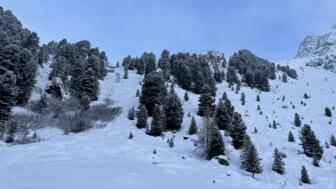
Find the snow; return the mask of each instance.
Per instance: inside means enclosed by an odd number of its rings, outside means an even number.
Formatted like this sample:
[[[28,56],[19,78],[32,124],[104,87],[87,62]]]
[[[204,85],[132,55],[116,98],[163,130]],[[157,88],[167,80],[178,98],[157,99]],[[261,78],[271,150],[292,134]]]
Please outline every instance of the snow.
[[[305,58],[279,62],[282,66],[288,64],[297,70],[299,75],[299,80],[289,78],[287,83],[283,83],[279,80],[271,81],[271,92],[260,92],[260,102],[256,101],[257,90],[242,86],[240,92],[244,92],[246,96],[246,103],[243,107],[240,102],[240,95],[229,89],[227,83],[217,84],[217,101],[225,90],[237,111],[241,113],[247,126],[247,131],[255,145],[261,157],[264,171],[253,179],[250,174],[240,169],[239,152],[231,146],[229,137],[224,137],[225,143],[225,157],[230,161],[230,166],[219,165],[216,160],[207,161],[198,153],[193,145],[194,136],[190,139],[184,140],[191,119],[188,114],[195,116],[198,126],[202,126],[202,119],[196,115],[199,96],[189,92],[189,101],[184,103],[183,96],[185,91],[177,87],[175,89],[183,104],[185,115],[182,130],[176,133],[167,132],[164,139],[160,137],[152,137],[145,134],[145,129],[139,129],[135,128],[135,121],[127,120],[127,113],[129,108],[138,106],[138,99],[135,95],[143,78],[129,70],[129,79],[122,79],[123,69],[121,68],[112,73],[108,73],[107,77],[100,83],[101,92],[97,103],[101,103],[107,98],[112,99],[115,106],[121,106],[123,111],[121,115],[101,129],[92,129],[83,133],[64,135],[60,132],[46,128],[38,132],[42,135],[48,135],[50,139],[31,144],[10,146],[0,143],[0,188],[11,189],[32,188],[65,189],[82,188],[80,189],[135,188],[139,189],[164,188],[230,188],[235,189],[244,188],[265,188],[269,189],[282,188],[332,188],[336,188],[336,147],[326,148],[319,168],[312,166],[312,160],[304,155],[297,155],[300,149],[298,136],[300,128],[293,126],[294,112],[304,117],[303,123],[310,124],[323,145],[332,134],[336,135],[335,118],[328,118],[323,115],[325,106],[334,107],[336,96],[335,91],[336,74],[325,70],[305,66]],[[285,163],[285,172],[283,176],[274,173],[271,169],[273,151],[275,147],[286,154]],[[304,164],[312,181],[311,185],[299,185],[300,169]],[[37,82],[37,86],[45,86],[46,78],[42,73]],[[287,140],[289,130],[293,132],[296,142],[291,144]],[[277,129],[269,128],[268,124],[275,119],[280,125]],[[170,148],[167,143],[167,138],[174,137],[175,147]],[[16,108],[15,113],[25,113],[24,109]],[[304,92],[312,97],[307,100],[303,98]],[[135,137],[131,140],[127,138],[131,131]],[[259,114],[257,109],[259,103],[263,114]],[[307,106],[300,105],[301,100],[307,103]],[[287,96],[285,102],[281,101],[283,95]],[[252,133],[255,126],[259,133]],[[283,109],[282,105],[287,105],[289,109]],[[291,100],[296,107],[292,110]],[[332,125],[327,124],[332,119]],[[283,73],[277,72],[278,77]],[[48,134],[49,130],[53,135]]]

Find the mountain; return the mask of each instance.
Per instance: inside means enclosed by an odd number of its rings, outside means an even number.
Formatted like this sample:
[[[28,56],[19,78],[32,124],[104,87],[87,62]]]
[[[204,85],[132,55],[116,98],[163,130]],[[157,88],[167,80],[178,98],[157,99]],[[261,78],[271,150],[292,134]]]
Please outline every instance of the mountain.
[[[140,57],[126,56],[122,64],[109,62],[103,51],[91,46],[89,40],[73,43],[64,40],[39,46],[37,51],[39,63],[35,62],[37,71],[27,103],[8,106],[9,117],[1,117],[7,122],[0,122],[2,139],[10,138],[12,140],[0,140],[0,188],[11,189],[33,188],[38,189],[72,189],[76,188],[87,189],[95,188],[102,189],[114,188],[137,189],[171,188],[214,189],[230,188],[235,189],[259,189],[336,188],[336,141],[332,142],[331,138],[336,135],[336,102],[336,74],[327,70],[306,65],[311,56],[303,55],[292,60],[272,62],[259,57],[248,50],[240,50],[228,58],[222,52],[211,51],[207,53],[180,53],[171,54],[165,49],[158,58],[152,53],[145,53]],[[254,174],[243,166],[241,158],[257,153],[258,157],[254,156],[250,159],[252,163],[259,162],[262,170]],[[272,169],[275,148],[279,149],[284,165],[284,174],[279,174]],[[15,56],[0,56],[0,68],[4,65],[16,65]],[[155,105],[152,116],[144,116],[137,112],[147,104]],[[6,94],[10,77],[0,76],[0,84],[3,80],[6,85],[0,85],[0,95]],[[301,173],[302,165],[306,168],[311,181],[308,185],[301,182]],[[150,132],[153,122],[163,130],[160,136],[152,136]],[[197,135],[188,133],[193,116],[198,129]],[[233,144],[246,141],[248,153],[244,153]],[[215,111],[215,117],[220,112],[226,112],[221,120],[208,116],[211,108]],[[180,130],[169,129],[167,117],[171,123],[178,119]],[[203,148],[208,145],[218,153],[216,157],[208,158],[208,148]],[[13,45],[17,40],[4,43],[0,40],[0,48]],[[137,122],[141,119],[146,121],[145,128],[137,128]],[[207,104],[203,110],[206,113],[200,116],[198,104]],[[315,49],[314,42],[307,43],[306,49]],[[5,24],[10,32],[15,25]],[[305,140],[303,133],[308,133],[310,140]],[[87,97],[88,92],[93,92],[97,96]],[[220,109],[220,103],[223,98],[225,107]],[[289,133],[293,134],[294,141],[289,141]],[[8,102],[1,95],[0,102]],[[224,147],[217,145],[220,141],[224,142]],[[8,55],[5,51],[0,51],[0,55]],[[182,108],[177,117],[175,111]],[[223,123],[227,124],[228,128],[222,128]],[[249,144],[246,135],[251,138]],[[297,118],[302,124],[297,124]]]
[[[306,37],[300,45],[299,49],[295,58],[305,58],[309,60],[307,64],[311,66],[322,67],[326,69],[333,70],[335,70],[336,66],[336,25],[334,25],[331,29],[325,32],[318,35],[311,35]]]

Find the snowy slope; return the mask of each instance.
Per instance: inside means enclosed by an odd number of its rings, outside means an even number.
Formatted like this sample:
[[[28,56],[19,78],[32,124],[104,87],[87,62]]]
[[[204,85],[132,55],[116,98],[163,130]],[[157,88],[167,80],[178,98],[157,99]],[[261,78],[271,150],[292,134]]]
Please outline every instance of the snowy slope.
[[[189,93],[190,100],[186,103],[182,100],[185,91],[177,87],[176,91],[183,103],[185,115],[182,130],[174,134],[170,132],[165,133],[165,138],[147,136],[144,129],[136,129],[135,122],[127,119],[128,109],[133,106],[138,107],[138,98],[134,96],[140,87],[139,83],[144,78],[130,71],[128,80],[122,79],[123,70],[121,68],[112,73],[108,73],[107,77],[100,83],[101,93],[99,101],[109,98],[113,100],[116,106],[122,107],[123,111],[121,115],[102,129],[92,129],[84,133],[65,135],[58,134],[42,142],[24,145],[9,146],[1,143],[0,148],[0,188],[11,189],[31,188],[40,189],[68,189],[79,188],[83,189],[132,188],[142,189],[161,188],[234,188],[265,188],[269,189],[278,188],[316,188],[336,189],[336,146],[326,149],[319,168],[313,166],[310,158],[298,154],[299,146],[299,128],[293,126],[294,113],[297,112],[304,117],[303,123],[309,123],[322,143],[328,140],[332,133],[336,135],[335,118],[326,118],[323,114],[325,106],[334,107],[336,96],[335,91],[336,74],[323,70],[305,66],[306,59],[297,59],[289,61],[280,62],[281,65],[289,64],[297,70],[299,75],[299,80],[288,79],[288,83],[283,83],[279,80],[271,81],[271,92],[260,92],[262,116],[257,110],[256,90],[244,87],[240,91],[246,93],[246,103],[244,107],[240,103],[240,95],[229,89],[226,83],[218,84],[217,101],[225,90],[237,110],[241,113],[247,126],[247,131],[256,145],[261,157],[264,171],[253,179],[250,174],[240,169],[239,156],[240,152],[232,147],[228,137],[224,137],[226,149],[225,154],[230,162],[230,166],[219,165],[216,160],[208,161],[194,151],[193,138],[184,140],[190,121],[189,113],[195,116],[199,127],[202,127],[202,119],[196,115],[198,100],[198,95]],[[285,160],[286,174],[281,176],[271,171],[272,155],[275,146],[288,155]],[[302,165],[306,166],[312,181],[311,185],[299,185],[300,170]],[[292,143],[287,142],[288,131],[292,131],[295,136],[296,142]],[[170,148],[166,142],[167,138],[174,136],[175,148]],[[281,126],[276,129],[267,126],[275,119]],[[127,138],[130,131],[135,135],[133,141]],[[303,99],[304,92],[312,97],[307,100]],[[307,103],[307,106],[300,105],[301,100]],[[281,101],[283,95],[287,96],[285,102]],[[259,133],[252,133],[255,126]],[[39,77],[41,85],[46,81]],[[292,110],[290,102],[297,108]],[[283,109],[284,105],[288,105],[288,109]],[[332,119],[332,125],[327,124]]]

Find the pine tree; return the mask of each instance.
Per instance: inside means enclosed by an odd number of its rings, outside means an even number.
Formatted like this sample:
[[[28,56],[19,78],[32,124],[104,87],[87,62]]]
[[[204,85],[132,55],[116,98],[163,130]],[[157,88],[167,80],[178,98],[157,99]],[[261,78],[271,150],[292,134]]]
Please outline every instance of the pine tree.
[[[82,111],[90,109],[90,98],[87,94],[83,94],[81,97],[80,101],[81,109]]]
[[[124,72],[123,79],[128,79],[128,65],[127,63],[124,67]]]
[[[315,167],[319,167],[319,160],[318,159],[314,154],[313,159],[313,163],[312,163]]]
[[[305,126],[301,129],[300,136],[301,144],[303,148],[305,155],[309,157],[314,157],[314,156],[319,160],[322,158],[323,154],[323,149],[320,145],[320,141],[316,138],[315,134],[309,125],[303,125]]]
[[[301,125],[301,121],[300,117],[298,113],[295,113],[294,118],[294,124],[295,126],[300,127]]]
[[[162,134],[163,127],[162,122],[162,114],[164,113],[162,113],[160,105],[156,105],[154,108],[153,112],[153,116],[151,117],[153,117],[151,125],[151,128],[149,132],[149,135],[156,136],[161,136]]]
[[[217,125],[219,129],[227,131],[229,131],[231,123],[231,117],[222,99],[220,99],[217,106],[215,111],[215,115],[214,118]]]
[[[48,107],[46,94],[42,94],[40,97],[39,101],[38,102],[38,112],[40,113],[44,112],[42,111],[44,110]]]
[[[73,69],[71,78],[70,83],[70,93],[72,97],[76,97],[77,99],[81,99],[82,90],[81,86],[82,82],[84,69],[83,70],[84,60],[81,59],[81,60],[76,61],[74,66]]]
[[[225,150],[224,143],[220,132],[214,121],[210,118],[206,118],[206,121],[205,126],[199,133],[199,138],[198,142],[199,144],[199,148],[206,154],[206,158],[209,160],[216,156],[223,155]]]
[[[128,114],[128,119],[130,120],[134,120],[135,118],[135,111],[134,107],[133,107],[129,109]]]
[[[200,116],[210,116],[212,115],[215,108],[214,104],[214,100],[210,92],[209,93],[210,89],[208,86],[205,86],[203,89],[203,93],[200,95],[198,107],[199,107],[197,115],[198,114]],[[210,115],[206,115],[205,112],[208,112],[209,114]]]
[[[302,166],[301,173],[301,182],[303,183],[310,184],[310,180],[306,169],[305,166]]]
[[[137,114],[137,120],[136,127],[139,128],[147,128],[147,118],[148,118],[146,106],[142,105],[140,108],[138,113]]]
[[[133,139],[134,137],[133,133],[131,132],[130,131],[128,138],[129,139]]]
[[[330,140],[330,145],[335,146],[336,148],[336,139],[334,135],[331,135]]]
[[[190,126],[189,127],[188,134],[191,135],[196,134],[198,130],[198,128],[194,117],[192,117]]]
[[[244,105],[245,105],[245,93],[241,93],[241,104]]]
[[[148,111],[148,113],[151,117],[153,110],[156,104],[161,105],[167,93],[167,88],[166,90],[165,82],[161,74],[157,72],[154,71],[145,76],[144,82],[142,86],[141,104],[145,105]]]
[[[95,75],[96,75],[94,71],[89,67],[84,73],[84,75],[81,84],[81,89],[82,93],[87,95],[89,96],[91,101],[96,100],[97,100],[99,91],[99,84],[97,79]]]
[[[17,129],[17,123],[15,121],[11,120],[9,120],[9,122],[8,120],[6,124],[7,130],[7,138],[5,140],[6,143],[13,143],[15,138],[15,134]]]
[[[282,76],[282,82],[287,83],[288,79],[287,78],[287,74],[283,73]]]
[[[170,75],[170,70],[169,55],[169,51],[165,49],[164,49],[161,54],[161,56],[159,60],[158,61],[158,62],[159,69],[160,67],[163,73],[163,76],[165,80],[168,80]]]
[[[291,142],[295,142],[295,139],[291,131],[289,131],[288,137],[288,141]]]
[[[235,149],[239,149],[243,146],[244,142],[244,138],[246,130],[246,127],[242,119],[240,114],[234,111],[232,124],[230,130],[230,135],[232,138],[232,143]]]
[[[146,52],[141,56],[141,60],[145,63],[145,75],[146,75],[152,72],[152,71],[156,71],[156,59],[154,54],[152,53],[146,53]]]
[[[16,76],[12,73],[14,72],[9,71],[4,68],[0,66],[0,135],[4,134],[5,121],[6,122],[7,121],[11,111],[11,107],[15,104],[16,88]]]
[[[184,100],[187,101],[189,101],[189,96],[187,92],[185,92],[184,96]]]
[[[274,156],[273,156],[274,158],[272,166],[272,170],[280,174],[281,176],[284,172],[284,168],[283,155],[279,152],[277,148],[275,148],[274,152]]]
[[[330,117],[332,117],[332,113],[329,107],[326,107],[325,110],[325,116]]]
[[[164,110],[166,121],[166,129],[171,130],[179,130],[183,121],[183,116],[184,114],[182,105],[177,95],[176,94],[172,94],[167,97],[165,101]]]
[[[260,100],[260,96],[258,94],[256,100],[258,103]]]
[[[241,152],[241,167],[245,170],[251,173],[252,173],[252,178],[254,178],[254,174],[259,173],[260,173],[263,171],[262,167],[260,163],[261,159],[260,160],[259,155],[254,145],[250,140],[249,137],[245,137],[246,142],[244,142],[244,144],[243,148]]]

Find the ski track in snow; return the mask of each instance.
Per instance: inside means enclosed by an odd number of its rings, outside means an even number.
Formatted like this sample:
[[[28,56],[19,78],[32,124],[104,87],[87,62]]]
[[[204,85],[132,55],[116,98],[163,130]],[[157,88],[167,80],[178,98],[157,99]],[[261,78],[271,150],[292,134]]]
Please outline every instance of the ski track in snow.
[[[324,70],[304,66],[305,59],[278,62],[283,65],[287,64],[296,69],[299,75],[299,80],[288,79],[288,83],[283,83],[278,79],[270,82],[271,86],[271,92],[261,92],[260,96],[261,102],[256,101],[256,89],[241,87],[239,95],[230,90],[225,82],[217,85],[217,101],[225,90],[236,109],[241,114],[247,126],[247,132],[255,144],[261,158],[264,171],[253,179],[250,174],[240,169],[239,151],[232,148],[229,137],[224,137],[226,156],[230,162],[230,166],[219,165],[216,160],[207,161],[196,153],[192,140],[197,138],[193,135],[190,139],[184,140],[191,118],[187,116],[189,112],[195,117],[198,127],[202,127],[202,119],[196,115],[199,96],[189,92],[189,102],[184,102],[183,97],[185,91],[177,86],[175,89],[183,104],[185,115],[182,129],[174,134],[170,132],[165,133],[165,138],[147,136],[144,129],[135,128],[135,122],[127,119],[128,109],[139,105],[136,90],[142,88],[139,84],[143,77],[135,74],[134,71],[129,71],[129,80],[122,79],[123,69],[118,69],[113,73],[109,73],[105,79],[100,84],[101,91],[98,103],[102,102],[106,98],[111,98],[114,102],[114,106],[122,107],[123,112],[104,128],[91,130],[77,134],[62,135],[60,131],[53,129],[46,129],[37,133],[43,136],[48,136],[48,131],[53,131],[49,139],[33,144],[9,146],[3,143],[0,144],[0,189],[9,189],[33,188],[38,189],[69,189],[78,188],[82,189],[133,188],[141,189],[162,188],[188,188],[277,189],[311,188],[336,189],[336,147],[324,148],[324,155],[318,169],[312,165],[312,160],[304,155],[297,155],[301,147],[299,143],[299,129],[293,125],[294,113],[298,112],[305,119],[301,121],[311,125],[322,145],[328,140],[332,133],[336,136],[336,119],[324,116],[324,108],[335,106],[336,93],[334,93],[336,80],[336,74]],[[275,147],[286,154],[285,163],[285,174],[281,176],[271,170],[273,151]],[[305,165],[312,181],[311,185],[299,185],[301,165]],[[269,128],[268,124],[274,119],[281,125],[277,129]],[[166,142],[167,138],[174,136],[175,148],[170,148]],[[291,144],[287,140],[289,130],[293,132],[296,142]],[[48,78],[42,75],[37,77],[39,86],[45,85],[47,81],[42,80]],[[240,92],[245,92],[246,98],[246,104],[242,107],[240,100]],[[259,115],[256,108],[259,103],[263,114]],[[302,98],[305,92],[312,97],[307,100]],[[129,132],[133,132],[134,136],[132,140],[127,139]],[[19,108],[14,108],[17,113],[26,111]],[[300,104],[301,100],[307,103],[306,107]],[[255,126],[259,133],[252,133]],[[287,105],[289,109],[282,109],[282,105]],[[291,100],[296,108],[292,110]],[[282,103],[282,95],[287,97]],[[283,72],[276,72],[279,77]],[[48,68],[44,68],[43,72],[47,72]],[[327,124],[331,118],[333,123]],[[157,154],[152,154],[155,148]]]

